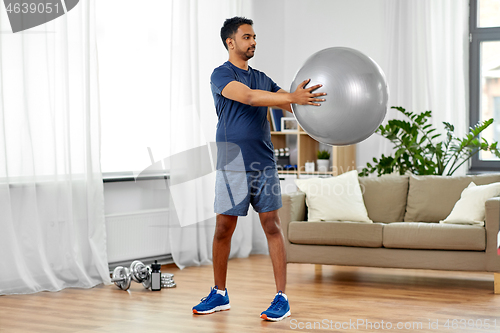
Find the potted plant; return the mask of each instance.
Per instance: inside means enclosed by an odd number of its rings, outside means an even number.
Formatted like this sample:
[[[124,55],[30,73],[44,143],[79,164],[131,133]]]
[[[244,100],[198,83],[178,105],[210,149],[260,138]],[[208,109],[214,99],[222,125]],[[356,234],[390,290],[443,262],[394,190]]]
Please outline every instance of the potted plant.
[[[323,172],[327,172],[329,168],[329,164],[330,152],[327,150],[319,150],[317,154],[317,167],[318,171]]]
[[[454,133],[454,126],[447,122],[443,122],[446,132],[445,140],[439,140],[442,134],[436,134],[432,125],[427,123],[433,114],[430,110],[418,114],[406,111],[403,107],[392,107],[408,117],[408,121],[395,119],[389,120],[387,125],[379,127],[375,132],[390,140],[394,145],[394,154],[389,156],[382,155],[379,159],[373,158],[374,164],[368,163],[359,176],[366,176],[377,171],[377,175],[396,173],[402,175],[408,172],[417,175],[437,175],[450,176],[463,164],[480,151],[489,151],[500,158],[500,152],[497,147],[497,142],[489,144],[485,137],[479,138],[480,133],[493,123],[493,119],[486,120],[470,128],[469,133],[463,138],[456,137]]]

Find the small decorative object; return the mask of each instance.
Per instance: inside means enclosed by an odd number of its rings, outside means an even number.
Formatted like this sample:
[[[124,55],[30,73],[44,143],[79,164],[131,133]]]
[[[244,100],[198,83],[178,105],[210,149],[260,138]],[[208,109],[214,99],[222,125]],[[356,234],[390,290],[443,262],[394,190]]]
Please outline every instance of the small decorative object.
[[[276,163],[279,170],[285,170],[285,166],[289,165],[290,163],[290,158],[289,149],[290,148],[286,147],[284,148],[280,148],[276,150],[275,151],[275,155],[277,150],[278,152],[278,153],[275,157]]]
[[[296,119],[293,117],[284,117],[282,118],[281,119],[281,131],[284,132],[296,132],[298,129],[298,127]]]
[[[319,172],[327,172],[328,170],[329,164],[330,152],[327,150],[319,150],[317,154],[317,168]]]
[[[160,268],[161,270],[161,265],[157,263],[156,259],[154,264],[151,264],[152,273],[151,274],[151,290],[154,291],[160,291],[161,289],[161,273]]]
[[[314,162],[309,162],[309,161],[305,163],[305,172],[314,172],[315,167]]]

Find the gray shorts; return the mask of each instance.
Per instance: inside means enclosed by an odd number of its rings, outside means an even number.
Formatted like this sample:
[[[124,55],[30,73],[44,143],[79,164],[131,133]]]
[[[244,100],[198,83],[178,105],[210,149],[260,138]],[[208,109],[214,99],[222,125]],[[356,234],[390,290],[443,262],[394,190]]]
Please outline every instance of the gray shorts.
[[[254,171],[235,171],[217,170],[216,179],[214,209],[216,214],[220,214],[236,216],[247,216],[250,203],[256,212],[261,213],[276,210],[282,207],[281,191],[280,182],[277,169],[271,168],[266,170]]]

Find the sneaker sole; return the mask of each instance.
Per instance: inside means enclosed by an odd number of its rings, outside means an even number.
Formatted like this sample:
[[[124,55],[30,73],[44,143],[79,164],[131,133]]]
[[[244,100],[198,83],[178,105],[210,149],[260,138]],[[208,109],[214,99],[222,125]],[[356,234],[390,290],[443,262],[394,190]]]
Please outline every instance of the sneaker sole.
[[[288,311],[284,316],[276,318],[269,317],[265,314],[263,314],[259,317],[261,318],[268,321],[280,321],[287,317],[291,316],[291,311]]]
[[[210,314],[215,312],[224,311],[230,310],[230,304],[225,304],[227,305],[223,305],[215,307],[210,310],[204,311],[198,311],[195,309],[193,309],[193,313],[196,314],[202,314],[200,315],[206,314]]]

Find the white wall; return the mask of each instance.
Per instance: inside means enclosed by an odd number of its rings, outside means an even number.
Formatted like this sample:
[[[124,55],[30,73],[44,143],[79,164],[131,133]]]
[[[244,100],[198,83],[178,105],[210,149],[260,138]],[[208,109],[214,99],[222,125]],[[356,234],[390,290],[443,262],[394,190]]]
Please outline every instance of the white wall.
[[[354,48],[371,57],[386,71],[388,65],[386,55],[388,41],[385,35],[385,15],[384,8],[385,0],[281,0],[251,0],[252,8],[243,14],[254,20],[254,29],[257,35],[257,52],[249,65],[265,72],[284,89],[289,90],[290,85],[296,73],[308,57],[314,53],[325,48],[339,46]],[[377,142],[369,139],[357,145],[357,165],[362,167],[374,157],[372,151]]]
[[[104,183],[105,216],[116,214],[134,213],[139,211],[161,209],[167,209],[169,206],[169,194],[166,180],[143,180],[139,181],[113,182]]]

